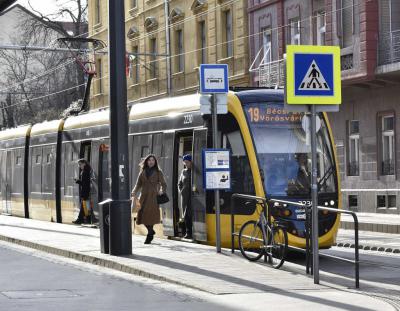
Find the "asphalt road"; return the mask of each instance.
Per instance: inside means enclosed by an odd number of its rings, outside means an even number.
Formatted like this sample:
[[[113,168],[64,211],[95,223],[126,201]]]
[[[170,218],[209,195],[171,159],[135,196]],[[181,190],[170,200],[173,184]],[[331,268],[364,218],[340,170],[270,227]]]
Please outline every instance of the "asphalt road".
[[[168,310],[181,311],[210,310],[226,310],[222,307],[172,290],[151,285],[157,281],[149,281],[147,285],[141,281],[128,280],[99,272],[85,271],[85,263],[81,268],[55,260],[51,261],[28,254],[0,246],[0,310],[15,311],[21,311],[38,310],[42,311],[51,310],[95,311],[108,310]]]

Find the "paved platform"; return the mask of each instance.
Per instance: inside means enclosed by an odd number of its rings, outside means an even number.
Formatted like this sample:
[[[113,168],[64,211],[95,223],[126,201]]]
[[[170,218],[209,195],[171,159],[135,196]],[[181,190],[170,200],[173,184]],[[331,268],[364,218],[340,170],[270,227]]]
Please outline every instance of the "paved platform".
[[[285,263],[282,270],[275,270],[262,263],[251,263],[242,258],[239,254],[232,254],[227,250],[223,250],[223,254],[217,254],[214,247],[203,245],[156,238],[152,245],[143,245],[144,236],[133,236],[133,256],[119,257],[99,253],[99,230],[85,227],[44,222],[7,216],[0,216],[0,240],[17,244],[53,254],[66,257],[132,274],[167,282],[198,290],[215,295],[257,295],[261,295],[266,294],[288,298],[287,301],[301,301],[302,307],[312,310],[320,310],[316,306],[322,306],[324,310],[394,310],[392,306],[383,301],[352,289],[353,281],[348,279],[343,279],[335,284],[323,280],[325,274],[321,273],[321,285],[315,285],[310,277],[305,275],[303,267],[299,267],[291,263]],[[285,306],[293,308],[294,304],[288,305],[283,298],[279,309],[285,310]],[[337,297],[337,301],[323,298],[328,296]],[[368,291],[373,290],[374,286],[368,283]]]
[[[359,221],[359,230],[362,231],[378,232],[385,233],[400,234],[400,215],[396,214],[367,213],[356,213]],[[350,215],[342,214],[340,227],[343,229],[354,229],[354,224],[353,217]]]

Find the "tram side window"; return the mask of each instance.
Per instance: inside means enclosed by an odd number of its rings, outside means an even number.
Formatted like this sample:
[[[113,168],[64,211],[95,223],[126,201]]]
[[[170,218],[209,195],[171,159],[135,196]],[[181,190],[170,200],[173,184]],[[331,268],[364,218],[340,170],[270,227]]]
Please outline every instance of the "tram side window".
[[[231,206],[230,208],[231,194],[236,193],[255,195],[254,181],[249,160],[241,134],[237,123],[231,115],[227,115],[223,121],[224,126],[223,133],[223,145],[227,148],[231,150],[231,189],[229,192],[225,192],[223,196],[225,202],[221,208],[221,213],[230,213]],[[254,203],[243,202],[239,198],[235,203],[235,214],[250,215],[254,213],[255,207]]]
[[[231,189],[233,193],[238,193],[253,194],[255,193],[253,177],[252,174],[249,161],[247,156],[240,132],[236,131],[226,134],[227,140],[227,146],[231,151],[231,164],[232,170],[231,175]]]
[[[32,153],[31,170],[31,192],[34,193],[41,193],[42,191],[42,173],[41,166],[42,148],[40,147],[33,147],[31,153]]]

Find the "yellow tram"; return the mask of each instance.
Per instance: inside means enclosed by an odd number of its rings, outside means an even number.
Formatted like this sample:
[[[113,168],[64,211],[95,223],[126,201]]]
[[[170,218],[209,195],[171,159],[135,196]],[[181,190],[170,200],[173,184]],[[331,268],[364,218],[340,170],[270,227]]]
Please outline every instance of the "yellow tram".
[[[73,180],[79,173],[76,163],[77,158],[87,158],[95,173],[92,190],[92,198],[96,210],[96,203],[110,197],[109,110],[103,110],[69,117],[65,120],[58,120],[0,132],[0,193],[3,213],[19,216],[57,222],[71,223],[79,210],[79,194]],[[303,115],[299,113],[290,113],[283,109],[283,90],[255,89],[236,89],[228,93],[228,114],[218,115],[218,145],[231,150],[231,190],[221,192],[221,241],[223,246],[230,246],[230,206],[232,193],[238,193],[277,198],[295,202],[307,202],[311,200],[308,174],[310,170],[310,149],[302,123]],[[201,113],[200,94],[133,103],[129,111],[130,181],[133,185],[139,171],[138,163],[146,154],[155,153],[168,183],[167,191],[171,201],[161,207],[162,223],[156,228],[157,234],[167,237],[180,237],[182,233],[179,223],[180,213],[180,202],[177,184],[182,165],[181,157],[187,153],[193,154],[192,184],[193,236],[196,241],[211,244],[215,244],[215,212],[212,192],[203,190],[202,150],[212,146],[211,125],[210,115]],[[340,208],[340,186],[337,162],[331,130],[326,114],[319,114],[320,126],[318,130],[318,171],[319,205]],[[285,206],[272,206],[272,215],[284,223],[288,229],[289,245],[305,248],[304,229],[304,210],[289,204]],[[339,215],[320,213],[320,247],[329,247],[334,244],[339,224]],[[237,231],[244,222],[258,217],[256,206],[240,201],[235,214],[235,227]],[[134,231],[140,233],[142,229],[132,223]]]

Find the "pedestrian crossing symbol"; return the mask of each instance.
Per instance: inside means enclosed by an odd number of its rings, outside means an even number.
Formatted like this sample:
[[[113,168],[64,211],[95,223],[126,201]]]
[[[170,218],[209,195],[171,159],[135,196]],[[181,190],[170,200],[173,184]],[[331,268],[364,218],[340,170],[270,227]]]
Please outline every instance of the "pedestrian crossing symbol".
[[[324,46],[297,46],[287,45],[286,68],[286,84],[285,90],[286,92],[286,104],[340,104],[341,100],[340,51],[340,47]]]
[[[299,87],[299,90],[309,90],[313,89],[322,90],[322,89],[326,90],[330,90],[330,89],[316,62],[313,60],[310,66]]]

